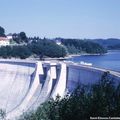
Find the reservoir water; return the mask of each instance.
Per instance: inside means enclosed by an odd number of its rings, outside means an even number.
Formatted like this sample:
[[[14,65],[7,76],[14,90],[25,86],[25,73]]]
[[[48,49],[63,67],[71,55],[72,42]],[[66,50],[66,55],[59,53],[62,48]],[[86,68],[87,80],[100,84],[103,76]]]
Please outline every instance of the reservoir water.
[[[96,67],[103,68],[116,71],[120,72],[120,50],[115,50],[113,51],[108,51],[108,53],[103,55],[89,55],[75,56],[69,59],[70,61],[77,62],[84,61],[85,62],[92,63],[94,67],[95,66]]]

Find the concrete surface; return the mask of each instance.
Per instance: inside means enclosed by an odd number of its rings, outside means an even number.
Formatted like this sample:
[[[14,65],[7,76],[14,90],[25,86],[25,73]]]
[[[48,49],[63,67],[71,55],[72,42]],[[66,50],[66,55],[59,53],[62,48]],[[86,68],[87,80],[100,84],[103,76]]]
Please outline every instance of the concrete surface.
[[[55,61],[57,62],[43,61],[35,62],[15,61],[0,61],[0,108],[6,110],[7,115],[7,119],[15,120],[18,117],[24,112],[37,109],[38,106],[42,103],[51,98],[55,99],[57,95],[64,97],[66,91],[71,93],[79,84],[91,85],[99,81],[100,80],[103,73],[108,70],[101,69],[77,64],[68,62],[61,62]],[[114,72],[115,71],[110,71],[110,73],[111,77],[115,79],[116,83],[120,83],[120,73]]]

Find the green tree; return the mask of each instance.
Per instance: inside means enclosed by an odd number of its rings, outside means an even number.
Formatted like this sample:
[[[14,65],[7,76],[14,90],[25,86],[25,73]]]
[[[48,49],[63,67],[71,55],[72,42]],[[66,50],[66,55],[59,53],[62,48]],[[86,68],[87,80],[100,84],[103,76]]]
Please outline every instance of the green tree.
[[[118,102],[114,100],[116,99],[115,98],[114,94],[116,89],[114,85],[114,82],[110,76],[111,75],[107,72],[105,72],[102,77],[99,84],[96,84],[92,86],[91,102],[90,111],[90,115],[93,116],[112,116],[114,115],[115,105],[114,107],[115,102]]]
[[[0,26],[0,37],[5,37],[5,32],[4,28]]]
[[[0,118],[1,120],[5,120],[6,118],[6,112],[4,110],[0,109]]]
[[[27,44],[28,40],[28,39],[25,32],[21,32],[20,31],[19,36],[22,42],[26,42]]]
[[[60,46],[51,41],[44,39],[45,40],[40,40],[36,42],[37,41],[34,41],[30,44],[28,46],[33,53],[34,54],[38,55],[39,57],[42,53],[42,55],[50,57],[62,57],[66,56],[67,52],[65,48],[66,47]]]

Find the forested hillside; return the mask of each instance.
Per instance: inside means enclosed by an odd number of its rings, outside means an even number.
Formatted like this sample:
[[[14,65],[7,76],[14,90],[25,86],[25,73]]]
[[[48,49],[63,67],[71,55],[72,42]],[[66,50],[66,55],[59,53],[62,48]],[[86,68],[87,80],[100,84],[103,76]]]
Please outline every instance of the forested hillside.
[[[43,56],[52,57],[59,57],[57,58],[61,57],[65,57],[67,53],[66,49],[63,47],[56,44],[54,43],[56,42],[45,40],[41,40],[36,42],[35,41],[31,43],[26,45],[22,45],[8,46],[4,46],[0,47],[0,57],[6,58],[10,58],[12,57],[24,59],[30,57],[31,55],[35,55],[41,58],[45,57]]]
[[[110,39],[96,39],[92,40],[92,41],[101,45],[104,47],[106,47],[108,49],[120,49],[120,39],[112,38],[108,38]]]
[[[107,52],[107,50],[105,48],[98,44],[91,41],[82,40],[76,39],[61,39],[62,44],[66,46],[68,50],[69,53],[72,54],[83,53],[98,54],[103,54]]]

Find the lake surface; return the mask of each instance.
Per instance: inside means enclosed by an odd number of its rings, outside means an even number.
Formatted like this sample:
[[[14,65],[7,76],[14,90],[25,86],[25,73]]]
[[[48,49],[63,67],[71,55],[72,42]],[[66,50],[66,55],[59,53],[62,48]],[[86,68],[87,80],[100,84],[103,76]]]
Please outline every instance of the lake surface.
[[[120,72],[120,50],[116,50],[112,51],[108,51],[108,53],[107,54],[98,56],[99,55],[88,55],[76,56],[69,59],[68,60],[75,62],[80,62],[81,61],[88,62],[93,64],[93,66],[103,68],[112,70]]]

